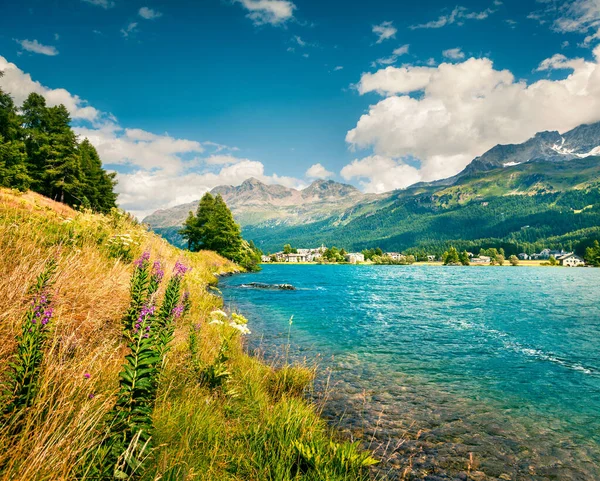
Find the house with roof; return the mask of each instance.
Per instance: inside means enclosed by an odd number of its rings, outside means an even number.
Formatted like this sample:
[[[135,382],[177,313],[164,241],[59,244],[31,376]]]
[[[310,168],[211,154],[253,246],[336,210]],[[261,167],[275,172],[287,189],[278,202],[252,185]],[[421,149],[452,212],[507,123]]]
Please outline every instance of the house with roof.
[[[365,258],[363,254],[361,253],[350,253],[345,255],[345,261],[351,264],[356,264],[360,262],[364,262]]]
[[[582,258],[578,256],[573,253],[568,254],[557,257],[557,260],[561,266],[570,267],[580,267],[585,266],[585,262]]]

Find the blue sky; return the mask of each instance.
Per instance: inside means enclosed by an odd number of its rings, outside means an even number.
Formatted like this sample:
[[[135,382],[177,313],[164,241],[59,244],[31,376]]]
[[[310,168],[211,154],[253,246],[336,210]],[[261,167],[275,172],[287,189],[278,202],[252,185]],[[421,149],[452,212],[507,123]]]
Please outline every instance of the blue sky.
[[[0,67],[9,72],[0,83],[19,102],[28,91],[37,89],[53,102],[68,102],[79,134],[91,137],[108,166],[120,173],[121,204],[140,215],[158,208],[192,200],[219,183],[241,183],[246,175],[300,187],[321,176],[355,184],[364,190],[380,192],[454,174],[495,143],[521,142],[540,129],[566,130],[584,122],[600,120],[595,71],[600,4],[597,0],[554,1],[550,0],[443,1],[265,0],[204,0],[197,2],[146,0],[26,0],[3,5],[0,20]]]

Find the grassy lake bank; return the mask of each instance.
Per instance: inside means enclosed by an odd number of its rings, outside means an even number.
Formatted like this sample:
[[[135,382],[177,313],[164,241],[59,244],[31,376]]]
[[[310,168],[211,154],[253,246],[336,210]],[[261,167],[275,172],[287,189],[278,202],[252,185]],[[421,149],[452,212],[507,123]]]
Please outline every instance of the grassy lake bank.
[[[125,479],[148,480],[315,480],[345,480],[366,479],[371,459],[354,445],[341,440],[320,416],[318,407],[306,401],[302,393],[312,385],[314,370],[301,364],[277,368],[247,354],[241,334],[224,323],[213,323],[224,302],[214,291],[218,273],[234,273],[239,268],[212,252],[188,253],[175,248],[127,216],[116,211],[106,216],[76,211],[36,194],[0,190],[0,263],[4,272],[0,279],[0,376],[5,384],[13,374],[9,362],[16,362],[17,345],[31,301],[28,289],[50,259],[56,260],[53,309],[42,351],[43,358],[34,381],[37,389],[29,405],[14,416],[3,415],[0,431],[0,480],[45,480],[99,479],[94,473],[120,387],[125,356],[130,354],[123,335],[122,320],[130,302],[130,281],[136,260],[144,251],[160,262],[168,278],[179,261],[191,269],[182,280],[189,293],[189,310],[174,326],[173,338],[163,366],[152,411],[151,447],[139,465],[126,467]]]

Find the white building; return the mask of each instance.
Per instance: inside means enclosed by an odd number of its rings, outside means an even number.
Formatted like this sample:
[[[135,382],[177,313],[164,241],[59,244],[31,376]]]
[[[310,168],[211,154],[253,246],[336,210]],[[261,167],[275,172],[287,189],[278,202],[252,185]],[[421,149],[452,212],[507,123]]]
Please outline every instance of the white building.
[[[394,252],[389,252],[391,253],[387,253],[384,255],[395,261],[401,261],[406,260],[406,256],[400,253]]]
[[[478,257],[472,258],[470,261],[471,264],[480,265],[489,265],[491,262],[491,258],[487,256],[480,256]]]
[[[361,253],[348,253],[350,254],[346,254],[345,258],[346,262],[353,264],[366,261],[365,260],[364,255]]]
[[[264,263],[268,263],[272,261],[271,258],[271,256],[263,255],[261,257],[261,262]]]
[[[562,266],[569,267],[576,267],[585,266],[584,260],[578,256],[572,253],[558,257],[557,259]]]

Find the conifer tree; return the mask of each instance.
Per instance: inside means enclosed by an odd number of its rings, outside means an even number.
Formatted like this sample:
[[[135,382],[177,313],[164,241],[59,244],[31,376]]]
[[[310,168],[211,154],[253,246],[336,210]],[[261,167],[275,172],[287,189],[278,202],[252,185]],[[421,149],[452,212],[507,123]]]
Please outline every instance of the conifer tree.
[[[240,227],[235,221],[231,212],[220,194],[214,197],[209,193],[205,193],[200,202],[196,214],[191,211],[180,233],[188,243],[188,248],[192,251],[197,251],[201,249],[212,250],[250,270],[256,269],[260,260],[260,251],[253,245],[243,240]]]
[[[10,95],[0,90],[0,186],[25,190],[30,189],[59,201],[74,205],[82,205],[104,213],[116,206],[115,173],[108,173],[104,170],[99,156],[96,150],[87,139],[80,143],[70,125],[71,119],[68,111],[64,105],[48,107],[44,96],[32,92],[23,103],[20,114]]]
[[[26,190],[31,185],[31,178],[27,171],[26,161],[27,157],[23,140],[23,130],[21,126],[21,119],[11,97],[0,89],[0,186],[16,188],[22,190]]]

